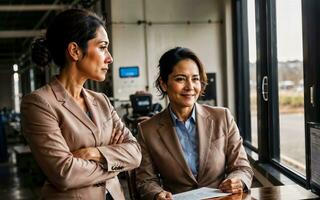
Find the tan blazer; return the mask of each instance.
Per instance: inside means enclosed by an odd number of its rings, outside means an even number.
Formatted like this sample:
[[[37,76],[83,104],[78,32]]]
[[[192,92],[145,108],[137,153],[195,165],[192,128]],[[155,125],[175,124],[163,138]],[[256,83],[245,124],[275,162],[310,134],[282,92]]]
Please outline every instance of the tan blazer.
[[[24,97],[21,106],[23,132],[30,145],[33,154],[37,162],[47,178],[42,190],[42,198],[47,199],[75,199],[98,200],[105,199],[105,194],[106,190],[112,195],[114,199],[124,199],[122,189],[117,177],[119,172],[133,169],[139,166],[141,159],[140,147],[130,132],[121,121],[108,99],[104,94],[91,91],[86,89],[82,89],[82,93],[91,115],[91,119],[81,109],[56,78],[50,83],[43,87]],[[86,147],[97,147],[107,161],[106,165],[99,164],[93,161],[85,160],[73,157],[71,152]],[[115,126],[124,132],[125,138],[123,144],[113,145],[108,145],[110,141],[112,131]]]
[[[199,169],[197,178],[194,177],[184,158],[182,148],[175,132],[170,114],[168,108],[150,119],[139,124],[139,132],[138,141],[141,145],[142,157],[142,161],[140,166],[136,171],[138,190],[142,198],[150,200],[154,198],[154,195],[160,192],[164,189],[173,193],[177,193],[205,186],[216,188],[225,178],[239,177],[245,184],[250,189],[253,173],[247,158],[246,153],[242,145],[242,140],[235,122],[228,109],[196,104],[196,123],[199,140]],[[160,186],[159,175],[163,189]]]

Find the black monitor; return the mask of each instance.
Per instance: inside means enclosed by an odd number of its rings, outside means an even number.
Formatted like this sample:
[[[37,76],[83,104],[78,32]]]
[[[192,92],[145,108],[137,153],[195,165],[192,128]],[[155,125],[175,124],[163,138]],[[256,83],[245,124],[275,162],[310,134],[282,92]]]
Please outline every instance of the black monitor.
[[[216,74],[214,73],[207,73],[207,84],[204,95],[199,97],[199,100],[206,104],[213,105],[211,106],[216,106],[217,104],[216,84]]]
[[[132,94],[134,95],[130,95],[130,99],[133,111],[133,114],[140,115],[147,115],[151,112],[152,108],[152,95],[150,94]]]

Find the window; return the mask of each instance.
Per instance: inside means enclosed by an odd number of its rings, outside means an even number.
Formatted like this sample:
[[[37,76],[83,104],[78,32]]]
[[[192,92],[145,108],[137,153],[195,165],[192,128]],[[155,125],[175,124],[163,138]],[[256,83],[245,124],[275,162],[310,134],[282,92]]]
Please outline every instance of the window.
[[[256,67],[256,35],[255,14],[255,4],[254,0],[248,0],[247,3],[248,28],[248,40],[249,46],[248,44],[249,56],[249,75],[250,81],[249,79],[250,90],[249,95],[250,93],[250,110],[251,122],[250,120],[251,128],[251,143],[254,147],[258,148],[258,141],[257,120],[257,91],[256,86],[257,88]]]
[[[316,1],[312,3],[306,3],[299,0],[269,0],[265,1],[255,0],[246,1],[235,1],[235,18],[236,40],[235,60],[237,83],[245,80],[246,84],[236,86],[236,97],[239,102],[237,109],[246,112],[237,112],[237,118],[239,127],[244,139],[244,144],[257,153],[259,162],[266,163],[271,165],[300,183],[306,184],[308,172],[308,163],[306,163],[306,156],[308,149],[305,130],[307,130],[305,121],[317,113],[312,111],[312,115],[308,114],[308,110],[319,109],[315,104],[312,108],[304,103],[311,102],[305,84],[314,85],[308,82],[315,80],[314,75],[307,75],[306,71],[312,73],[313,68],[306,69],[303,57],[303,47],[311,44],[303,41],[302,29],[304,34],[308,33],[314,39],[314,27],[306,26],[302,27],[303,14],[301,9],[312,11]],[[301,7],[301,3],[313,5],[308,7]]]
[[[306,176],[305,165],[306,158],[305,153],[305,131],[304,108],[304,91],[303,68],[302,33],[302,25],[301,0],[277,0],[276,3],[277,41],[277,56],[278,60],[277,64],[278,78],[278,91],[279,113],[279,124],[280,146],[280,162],[294,170]]]

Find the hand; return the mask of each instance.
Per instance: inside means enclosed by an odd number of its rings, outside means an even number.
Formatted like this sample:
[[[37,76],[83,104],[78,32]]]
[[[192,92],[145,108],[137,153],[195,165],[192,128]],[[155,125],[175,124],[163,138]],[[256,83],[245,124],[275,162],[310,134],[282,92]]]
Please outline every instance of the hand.
[[[110,143],[108,144],[120,144],[122,143],[124,139],[124,135],[122,131],[118,129],[114,128],[111,136]]]
[[[235,193],[239,193],[243,192],[243,186],[244,186],[241,180],[242,179],[236,178],[230,178],[232,179],[227,179],[223,181],[222,182],[219,186],[219,188],[221,191],[235,194]]]
[[[156,195],[156,200],[173,200],[173,197],[171,193],[166,191],[163,191],[159,193]]]
[[[86,160],[90,160],[98,162],[104,162],[104,159],[100,152],[97,148],[93,147],[89,147],[87,148],[83,148],[72,152],[73,156],[77,158],[80,158]]]

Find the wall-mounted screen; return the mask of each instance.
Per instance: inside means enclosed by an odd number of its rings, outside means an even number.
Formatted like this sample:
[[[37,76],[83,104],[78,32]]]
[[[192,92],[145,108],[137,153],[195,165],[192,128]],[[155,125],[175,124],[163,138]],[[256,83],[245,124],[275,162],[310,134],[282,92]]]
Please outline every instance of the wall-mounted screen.
[[[137,66],[128,66],[124,67],[120,67],[119,70],[119,74],[120,78],[126,78],[135,77],[139,77],[139,67]]]

